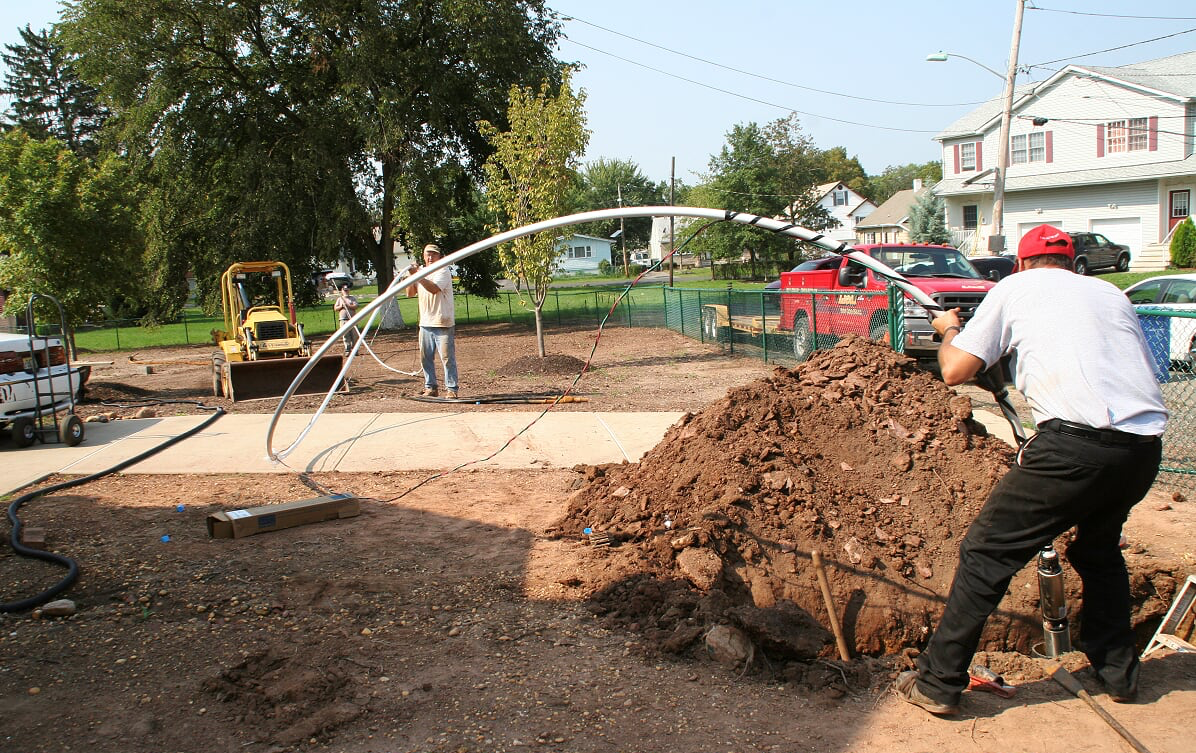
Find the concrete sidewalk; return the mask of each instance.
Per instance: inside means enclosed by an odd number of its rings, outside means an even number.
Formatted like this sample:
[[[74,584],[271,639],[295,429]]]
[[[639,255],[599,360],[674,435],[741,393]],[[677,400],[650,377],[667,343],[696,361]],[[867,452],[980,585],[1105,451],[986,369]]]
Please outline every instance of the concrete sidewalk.
[[[279,464],[267,459],[266,436],[269,414],[226,414],[202,432],[127,469],[129,473],[158,474],[215,473],[290,473],[298,471],[365,472],[399,470],[441,470],[489,457],[510,440],[510,445],[476,467],[507,468],[546,468],[637,460],[660,441],[666,429],[684,414],[677,412],[548,413],[517,437],[538,414],[534,412],[323,414],[300,445]],[[203,423],[207,415],[86,423],[84,443],[72,448],[61,444],[36,444],[28,448],[0,450],[0,493],[9,493],[55,473],[86,475],[107,469]],[[273,450],[277,455],[296,439],[312,419],[310,414],[284,414],[274,435]]]
[[[660,442],[667,428],[683,417],[681,412],[548,413],[517,437],[538,414],[534,412],[324,414],[294,451],[278,464],[267,459],[266,432],[271,416],[263,414],[227,414],[202,432],[127,469],[128,473],[155,474],[273,473],[344,471],[442,470],[475,460],[480,468],[566,468],[578,464],[635,461]],[[204,422],[206,415],[86,423],[84,443],[72,448],[61,444],[36,444],[28,448],[0,450],[0,494],[8,494],[55,473],[86,475],[108,469]],[[311,419],[311,414],[284,414],[273,437],[273,452],[280,453],[299,437]],[[1011,428],[1002,416],[978,410],[974,416],[996,436],[1014,445]]]

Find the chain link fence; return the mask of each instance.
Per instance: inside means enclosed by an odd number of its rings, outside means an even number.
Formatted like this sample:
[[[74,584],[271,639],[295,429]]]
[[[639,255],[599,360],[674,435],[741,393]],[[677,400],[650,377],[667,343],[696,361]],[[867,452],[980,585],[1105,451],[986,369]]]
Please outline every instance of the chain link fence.
[[[1139,318],[1155,367],[1155,373],[1170,415],[1168,426],[1163,438],[1163,459],[1158,480],[1166,485],[1191,493],[1196,487],[1196,351],[1196,312],[1137,307]]]

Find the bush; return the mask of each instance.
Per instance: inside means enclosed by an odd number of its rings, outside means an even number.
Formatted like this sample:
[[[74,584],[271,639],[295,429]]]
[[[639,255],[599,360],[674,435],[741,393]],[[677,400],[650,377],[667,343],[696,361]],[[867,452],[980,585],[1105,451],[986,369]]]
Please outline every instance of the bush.
[[[612,271],[611,262],[605,259],[599,261],[598,267],[598,271],[601,275],[605,276],[609,276]]]
[[[1179,268],[1192,268],[1196,262],[1196,228],[1190,216],[1177,227],[1170,244],[1170,257],[1172,265]]]

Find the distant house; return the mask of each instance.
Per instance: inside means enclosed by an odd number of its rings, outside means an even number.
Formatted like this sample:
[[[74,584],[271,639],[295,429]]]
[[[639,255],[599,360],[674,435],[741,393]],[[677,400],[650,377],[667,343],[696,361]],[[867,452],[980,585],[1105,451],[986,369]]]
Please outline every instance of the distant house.
[[[612,240],[583,235],[572,235],[572,236],[558,238],[558,246],[561,250],[558,262],[558,271],[563,274],[574,274],[597,273],[601,261],[611,262]]]
[[[856,226],[868,217],[877,209],[876,204],[859,194],[842,182],[830,182],[816,187],[809,193],[809,202],[823,207],[839,225],[824,231],[824,235],[831,240],[850,243],[856,240]]]
[[[666,255],[670,253],[673,247],[673,235],[681,245],[690,237],[691,231],[686,229],[698,218],[674,216],[658,216],[653,218],[648,250],[648,258],[650,263],[659,262]],[[671,260],[675,265],[683,267],[691,267],[702,266],[703,260],[697,255],[680,252],[673,256]]]
[[[855,227],[855,242],[863,244],[888,243],[910,243],[909,220],[910,211],[920,197],[930,192],[929,187],[923,187],[921,179],[915,179],[913,188],[902,190],[897,192],[873,211]]]
[[[1017,88],[1013,103],[1003,213],[1004,248],[1013,250],[1026,231],[1044,222],[1072,232],[1097,232],[1130,248],[1132,270],[1159,270],[1169,263],[1168,243],[1176,225],[1191,214],[1192,193],[1196,190],[1196,104],[1196,51],[1159,59],[1117,67],[1068,65],[1045,81]],[[977,236],[974,246],[988,247],[987,238],[992,232],[993,174],[1000,145],[1001,101],[995,98],[955,121],[934,138],[942,144],[943,179],[933,190],[946,201],[948,226],[960,248],[969,245],[967,235]]]

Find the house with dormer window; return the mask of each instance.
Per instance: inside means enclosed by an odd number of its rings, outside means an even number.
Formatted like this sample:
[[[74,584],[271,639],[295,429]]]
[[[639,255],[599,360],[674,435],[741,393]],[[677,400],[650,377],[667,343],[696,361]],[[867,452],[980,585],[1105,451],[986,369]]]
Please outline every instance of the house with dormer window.
[[[1161,269],[1169,263],[1169,239],[1176,225],[1190,214],[1192,193],[1196,190],[1196,51],[1119,67],[1068,65],[1046,81],[1017,87],[1013,104],[1005,182],[1003,221],[1006,250],[1014,249],[1025,231],[1046,222],[1073,232],[1096,232],[1131,248],[1133,270]],[[994,176],[1000,139],[1001,101],[997,98],[978,107],[934,137],[942,145],[943,179],[933,190],[946,201],[948,225],[959,247],[987,249],[986,236],[991,233]]]
[[[875,203],[859,194],[842,182],[831,182],[817,186],[810,191],[809,200],[814,204],[820,205],[839,225],[822,232],[832,240],[851,243],[856,237],[855,227],[869,216],[877,207]]]

